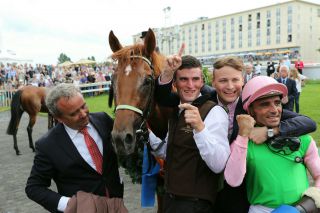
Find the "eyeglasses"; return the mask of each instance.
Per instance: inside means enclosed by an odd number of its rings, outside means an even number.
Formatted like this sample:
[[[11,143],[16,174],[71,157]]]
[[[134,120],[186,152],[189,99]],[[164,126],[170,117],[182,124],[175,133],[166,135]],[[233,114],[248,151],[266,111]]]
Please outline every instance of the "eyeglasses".
[[[285,155],[289,155],[296,151],[298,151],[301,143],[299,138],[297,137],[284,137],[280,136],[280,137],[273,138],[268,141],[267,142],[268,148],[273,152]]]

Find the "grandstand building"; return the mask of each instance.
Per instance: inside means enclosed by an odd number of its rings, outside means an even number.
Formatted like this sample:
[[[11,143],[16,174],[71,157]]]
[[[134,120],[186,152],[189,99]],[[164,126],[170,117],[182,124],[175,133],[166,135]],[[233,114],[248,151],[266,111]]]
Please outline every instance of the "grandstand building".
[[[293,60],[299,57],[305,62],[313,63],[320,62],[320,53],[318,50],[320,47],[320,5],[300,0],[294,0],[277,4],[212,18],[202,17],[194,21],[170,27],[154,29],[156,35],[158,47],[163,54],[169,55],[177,52],[182,42],[186,44],[185,54],[190,54],[195,56],[204,61],[220,57],[226,55],[237,55],[245,58],[252,57],[259,60],[267,60],[271,59],[276,60],[287,54]],[[132,36],[135,43],[139,38],[140,34]]]

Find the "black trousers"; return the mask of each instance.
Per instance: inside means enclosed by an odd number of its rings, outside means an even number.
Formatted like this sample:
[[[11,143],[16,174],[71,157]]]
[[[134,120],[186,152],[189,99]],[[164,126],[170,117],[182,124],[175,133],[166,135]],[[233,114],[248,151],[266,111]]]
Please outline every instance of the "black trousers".
[[[215,210],[213,210],[213,206],[211,202],[206,200],[195,198],[184,197],[172,195],[173,194],[166,193],[164,199],[164,212],[167,213],[211,213]]]

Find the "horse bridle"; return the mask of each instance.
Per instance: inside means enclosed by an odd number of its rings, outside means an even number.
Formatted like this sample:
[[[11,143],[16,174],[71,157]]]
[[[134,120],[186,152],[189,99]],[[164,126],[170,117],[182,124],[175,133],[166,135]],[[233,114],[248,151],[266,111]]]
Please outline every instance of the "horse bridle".
[[[134,106],[125,104],[119,105],[116,106],[115,111],[120,110],[129,110],[133,111],[137,113],[142,117],[144,118],[140,128],[140,130],[145,123],[145,122],[148,118],[151,110],[152,104],[153,95],[155,86],[154,79],[154,69],[150,60],[147,58],[143,56],[137,55],[133,55],[129,57],[133,59],[137,58],[140,59],[141,59],[148,64],[148,65],[151,69],[151,74],[147,76],[150,78],[151,78],[151,89],[150,94],[151,94],[149,98],[146,106],[145,109],[142,110]]]

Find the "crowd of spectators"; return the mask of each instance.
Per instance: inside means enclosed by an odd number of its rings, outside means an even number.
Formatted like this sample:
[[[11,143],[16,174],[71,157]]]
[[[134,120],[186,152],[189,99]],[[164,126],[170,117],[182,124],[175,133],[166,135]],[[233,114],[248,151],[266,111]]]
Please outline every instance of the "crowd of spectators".
[[[101,65],[99,66],[82,66],[62,67],[58,66],[37,64],[34,66],[30,64],[26,64],[6,63],[7,64],[0,63],[0,106],[9,106],[14,91],[26,85],[31,85],[39,87],[50,87],[62,83],[72,83],[80,87],[81,90],[87,90],[82,92],[84,96],[92,96],[101,94],[106,92],[111,83],[111,79],[113,72],[113,67]],[[81,84],[99,83],[100,82],[110,82],[110,84],[99,85],[97,86],[83,85],[81,88]]]
[[[40,87],[50,87],[59,83],[65,82],[69,83],[73,83],[76,85],[91,83],[110,81],[113,71],[113,67],[101,65],[102,66],[82,66],[62,67],[51,65],[37,64],[34,66],[30,64],[10,64],[12,63],[2,64],[1,62],[0,66],[1,70],[0,75],[0,90],[6,90],[17,89],[24,85],[32,85]]]

